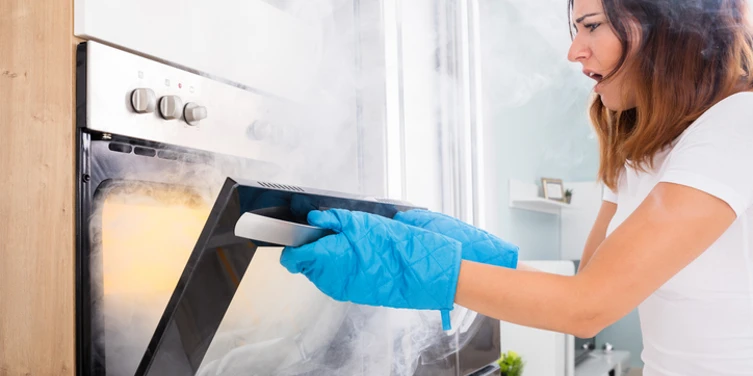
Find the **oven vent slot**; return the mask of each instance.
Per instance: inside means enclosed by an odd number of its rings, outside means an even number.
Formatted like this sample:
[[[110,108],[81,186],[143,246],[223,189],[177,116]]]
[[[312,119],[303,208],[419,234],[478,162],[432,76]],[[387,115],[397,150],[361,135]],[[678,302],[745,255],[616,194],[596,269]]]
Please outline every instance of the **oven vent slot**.
[[[178,160],[180,156],[179,153],[174,152],[172,151],[162,150],[158,152],[158,158],[170,160]]]
[[[279,184],[262,182],[258,182],[258,184],[264,187],[278,189],[301,192],[305,192],[302,188],[296,187],[295,186]]]
[[[127,154],[131,154],[132,152],[137,155],[147,157],[156,157],[162,159],[197,164],[208,163],[208,158],[202,155],[169,150],[160,150],[146,147],[136,146],[114,142],[110,142],[108,145],[109,150],[115,152]],[[293,189],[292,187],[288,187],[288,189]]]
[[[135,147],[134,150],[134,154],[142,156],[153,157],[156,155],[156,151],[153,149],[141,147]]]
[[[122,153],[130,154],[133,148],[129,145],[116,143],[109,143],[108,146],[109,150],[112,151]]]

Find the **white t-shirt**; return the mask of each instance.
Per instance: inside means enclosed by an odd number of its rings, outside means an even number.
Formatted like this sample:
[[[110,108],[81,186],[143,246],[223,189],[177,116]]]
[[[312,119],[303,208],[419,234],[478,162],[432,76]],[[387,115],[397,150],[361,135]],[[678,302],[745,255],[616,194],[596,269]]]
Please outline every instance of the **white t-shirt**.
[[[617,203],[617,211],[608,228],[608,235],[633,212],[659,182],[668,182],[693,187],[717,197],[726,202],[736,213],[737,219],[725,233],[699,257],[657,290],[639,305],[639,310],[644,348],[641,357],[644,362],[644,376],[678,376],[753,375],[753,93],[739,93],[725,99],[707,111],[667,148],[657,155],[653,172],[639,173],[630,168],[622,175],[615,193],[605,188],[604,200]]]

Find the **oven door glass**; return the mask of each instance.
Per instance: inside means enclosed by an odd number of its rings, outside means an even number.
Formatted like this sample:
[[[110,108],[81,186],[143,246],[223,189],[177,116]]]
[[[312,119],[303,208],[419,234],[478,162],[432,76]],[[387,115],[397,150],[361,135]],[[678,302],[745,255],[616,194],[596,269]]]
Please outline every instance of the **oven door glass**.
[[[103,342],[107,374],[120,375],[133,375],[179,277],[209,214],[211,203],[189,188],[154,183],[128,182],[107,182],[97,193],[96,210],[91,222],[94,250],[91,257],[92,277],[100,276],[102,296],[98,306],[104,330]]]

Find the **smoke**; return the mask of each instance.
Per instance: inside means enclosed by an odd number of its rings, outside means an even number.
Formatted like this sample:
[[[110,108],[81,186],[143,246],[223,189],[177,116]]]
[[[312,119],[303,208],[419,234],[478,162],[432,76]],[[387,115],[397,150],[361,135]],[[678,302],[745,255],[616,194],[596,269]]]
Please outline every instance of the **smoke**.
[[[570,41],[567,27],[568,21],[564,2],[556,0],[548,1],[509,0],[500,2],[481,1],[482,17],[483,60],[489,68],[483,73],[494,80],[494,84],[489,85],[490,95],[493,99],[494,108],[512,108],[521,107],[531,102],[536,96],[557,90],[561,101],[567,101],[569,105],[585,105],[579,102],[579,97],[569,95],[563,91],[573,86],[566,81],[582,74],[580,66],[568,62],[567,57]]]
[[[105,351],[108,375],[133,375],[225,179],[229,176],[347,192],[383,192],[382,187],[361,185],[363,175],[384,173],[363,167],[383,165],[368,158],[383,159],[382,140],[363,137],[365,127],[384,127],[384,64],[373,63],[371,57],[384,55],[381,18],[372,13],[381,9],[372,4],[368,15],[356,17],[358,10],[350,0],[308,0],[266,1],[270,4],[297,17],[311,26],[312,32],[321,34],[322,47],[316,75],[311,77],[300,100],[294,103],[281,98],[259,97],[263,115],[251,124],[243,124],[250,139],[260,139],[286,153],[269,161],[249,161],[217,153],[197,164],[190,155],[154,168],[139,164],[127,167],[126,174],[137,180],[159,180],[168,185],[130,183],[102,188],[89,224],[92,237],[92,279],[103,283],[93,288],[103,296],[93,307],[103,314],[102,332],[98,336]],[[200,368],[199,375],[412,375],[419,365],[435,363],[464,347],[478,328],[474,313],[458,306],[452,314],[454,332],[443,332],[439,313],[367,307],[336,302],[319,292],[305,277],[288,273],[279,265],[280,248],[259,248]],[[436,36],[426,35],[415,39],[430,43]],[[436,71],[421,79],[442,79]],[[381,98],[372,102],[362,98]]]

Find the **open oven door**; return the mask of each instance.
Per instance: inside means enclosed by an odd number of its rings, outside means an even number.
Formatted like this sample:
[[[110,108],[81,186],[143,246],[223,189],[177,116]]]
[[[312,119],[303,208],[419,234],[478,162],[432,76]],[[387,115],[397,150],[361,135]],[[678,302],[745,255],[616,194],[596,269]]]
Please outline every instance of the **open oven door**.
[[[231,350],[224,348],[213,352],[223,354],[219,360],[206,359],[213,346],[218,346],[216,339],[238,290],[255,256],[264,257],[270,248],[264,247],[299,246],[327,235],[329,231],[307,225],[307,212],[335,208],[366,212],[391,218],[398,212],[417,208],[408,203],[255,181],[242,181],[228,178],[219,193],[206,222],[139,364],[136,375],[229,375],[272,374],[272,369],[285,370],[280,374],[299,375],[334,374],[322,369],[323,363],[336,363],[331,357],[333,353],[344,359],[353,355],[337,346],[344,339],[358,337],[370,329],[344,324],[347,320],[332,320],[333,316],[353,314],[322,305],[311,315],[318,318],[285,335],[263,341],[259,337]],[[416,333],[397,335],[375,347],[375,354],[384,346],[394,346],[394,351],[404,352],[411,347],[389,342],[403,342],[412,336],[427,336],[428,340],[411,342],[421,348],[411,348],[412,357],[394,353],[389,357],[376,362],[386,369],[376,370],[365,362],[361,374],[461,375],[474,374],[493,374],[494,354],[489,351],[496,348],[499,341],[499,325],[497,321],[460,307],[452,313],[454,329],[444,333],[437,320],[436,325],[424,322],[400,325],[410,327]],[[373,321],[370,331],[390,323],[371,313],[367,313],[368,319],[359,323]],[[416,312],[406,312],[406,316],[397,316],[392,319],[421,318]],[[368,346],[368,339],[359,338],[363,346]],[[384,327],[382,331],[394,331],[396,327]],[[399,365],[399,358],[405,359],[405,364]],[[265,304],[269,302],[256,301],[252,304]]]
[[[309,375],[467,375],[489,366],[499,355],[499,322],[458,306],[452,313],[453,332],[443,332],[439,313],[431,311],[389,310],[337,302],[318,291],[303,275],[287,273],[278,261],[283,245],[299,245],[329,234],[306,223],[308,211],[335,208],[362,211],[388,217],[415,207],[404,202],[262,182],[220,178],[219,189],[203,195],[201,186],[187,187],[177,183],[184,179],[167,172],[179,170],[170,159],[149,158],[121,152],[119,148],[132,148],[132,144],[90,138],[83,135],[84,155],[97,157],[82,165],[79,253],[80,353],[80,375]],[[138,160],[139,174],[128,169]],[[155,155],[160,156],[169,150],[155,149]]]
[[[231,304],[242,279],[260,246],[298,246],[327,235],[327,231],[306,225],[306,217],[309,211],[336,208],[361,211],[391,217],[398,212],[415,208],[405,203],[352,196],[290,186],[258,182],[241,182],[228,178],[218,195],[207,221],[191,254],[138,367],[136,375],[194,375],[198,373],[213,340]],[[307,347],[302,342],[298,347]]]

